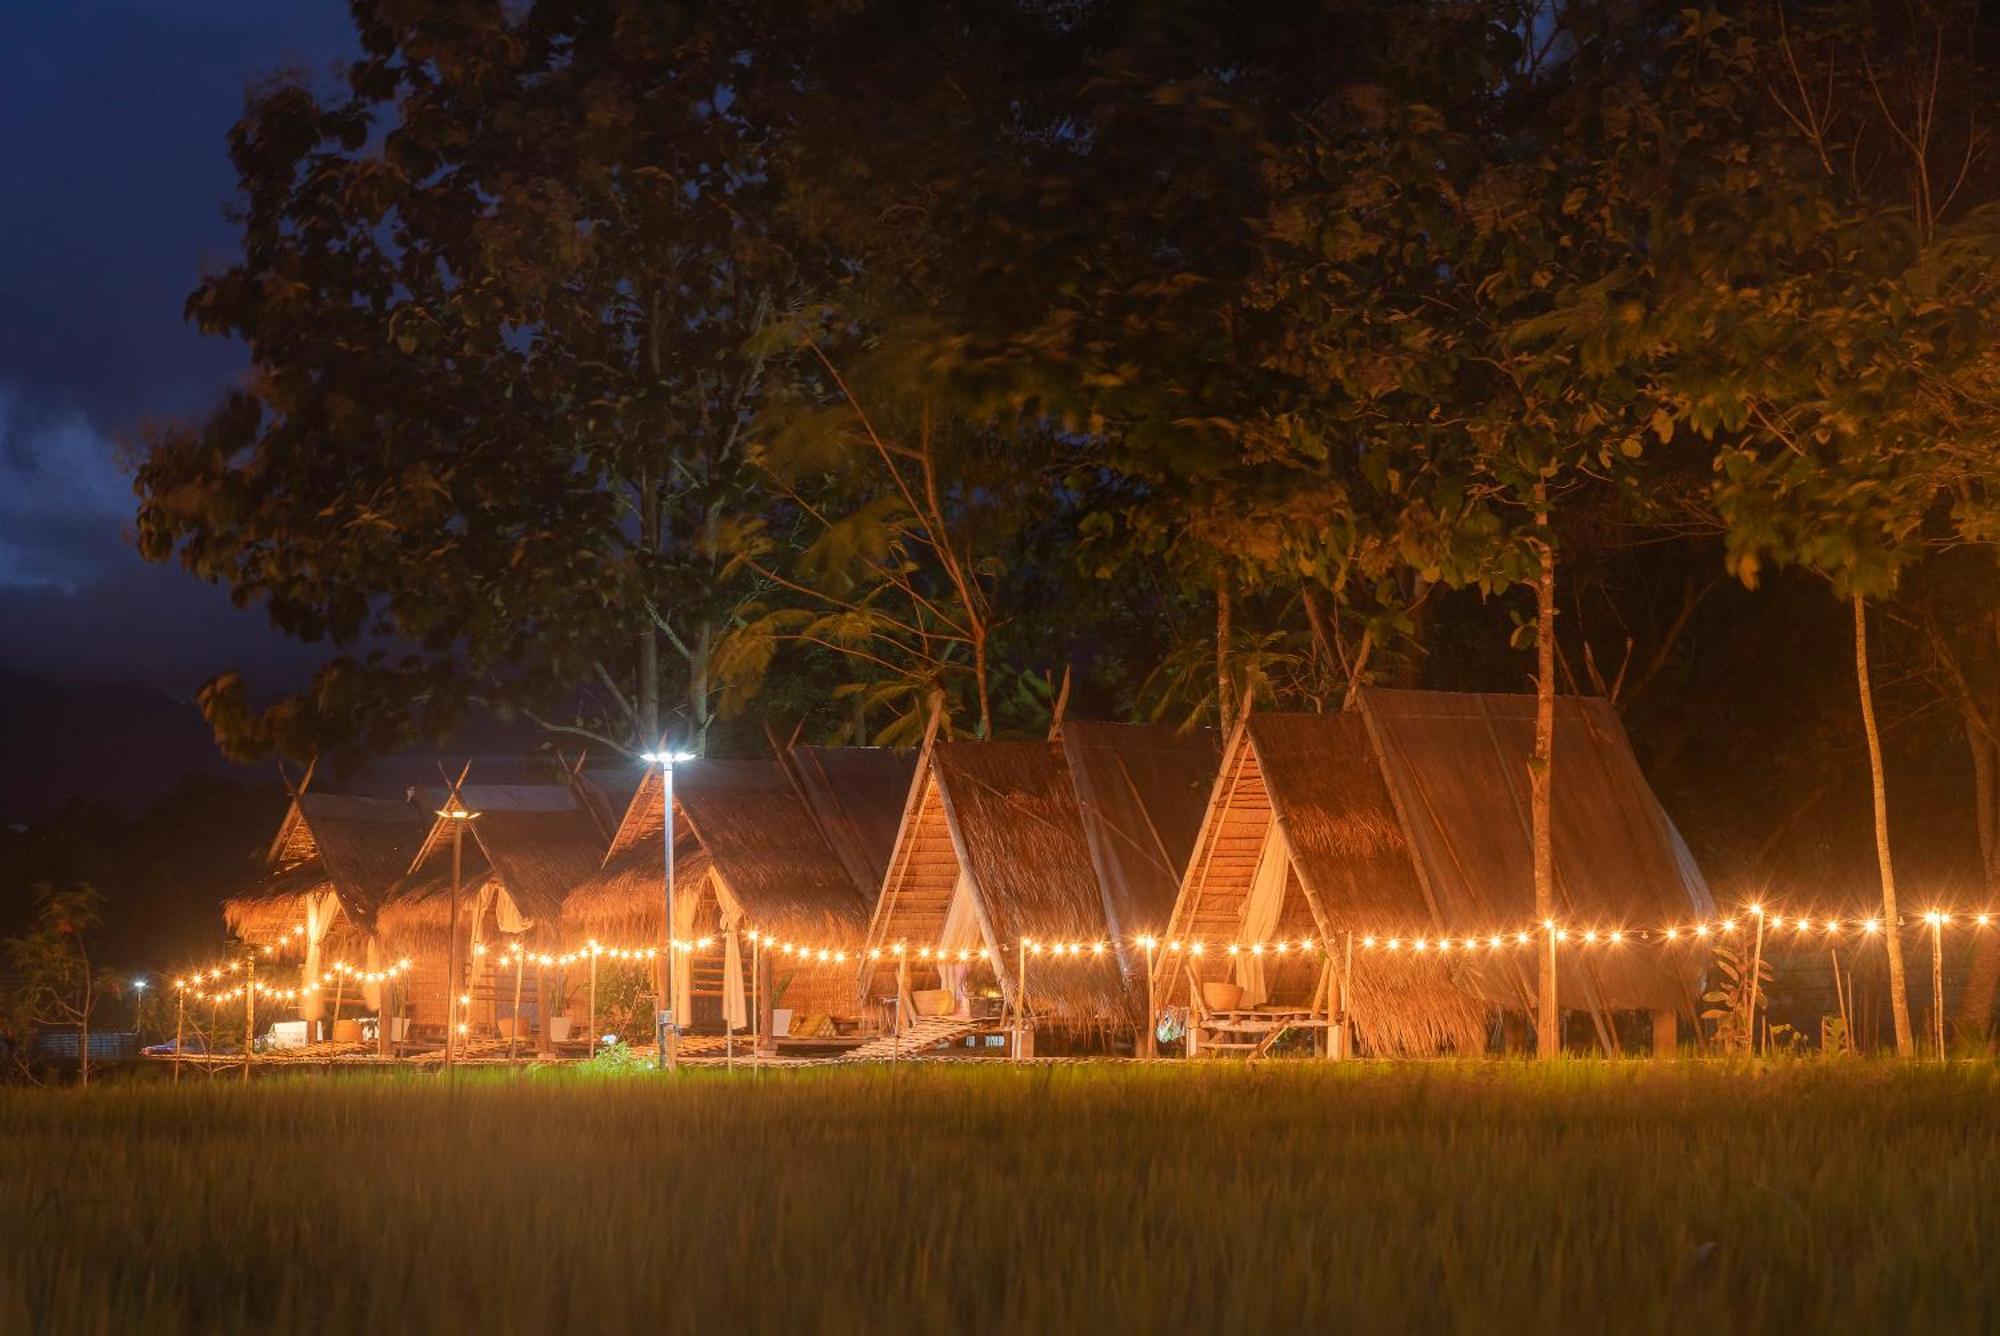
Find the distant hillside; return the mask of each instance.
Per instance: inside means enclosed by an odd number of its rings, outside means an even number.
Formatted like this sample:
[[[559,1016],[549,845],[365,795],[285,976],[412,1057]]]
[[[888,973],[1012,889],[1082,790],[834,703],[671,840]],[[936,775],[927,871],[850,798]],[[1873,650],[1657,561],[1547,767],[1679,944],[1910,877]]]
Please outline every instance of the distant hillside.
[[[190,772],[245,773],[219,756],[194,702],[141,686],[97,683],[79,685],[0,669],[0,824],[12,825],[44,821],[71,799],[84,797],[136,804],[164,792]]]

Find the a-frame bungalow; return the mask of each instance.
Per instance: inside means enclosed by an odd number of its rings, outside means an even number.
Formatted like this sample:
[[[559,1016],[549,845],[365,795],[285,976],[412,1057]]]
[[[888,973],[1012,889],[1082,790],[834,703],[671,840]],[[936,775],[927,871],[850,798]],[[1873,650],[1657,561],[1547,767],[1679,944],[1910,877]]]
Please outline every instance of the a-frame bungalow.
[[[1535,704],[1533,697],[1369,689],[1359,693],[1357,709],[1337,714],[1252,714],[1231,738],[1155,969],[1156,994],[1187,1006],[1197,1051],[1260,1050],[1285,1029],[1347,1023],[1359,1044],[1377,1053],[1484,1052],[1496,1014],[1533,1015],[1537,974],[1528,798]],[[1553,815],[1556,880],[1562,921],[1612,930],[1705,918],[1713,903],[1688,851],[1642,776],[1617,716],[1603,700],[1565,696],[1557,703]],[[1559,954],[1558,999],[1593,1016],[1606,1048],[1617,1045],[1611,1012],[1649,1011],[1663,1044],[1693,1005],[1699,976],[1693,958],[1634,947]]]

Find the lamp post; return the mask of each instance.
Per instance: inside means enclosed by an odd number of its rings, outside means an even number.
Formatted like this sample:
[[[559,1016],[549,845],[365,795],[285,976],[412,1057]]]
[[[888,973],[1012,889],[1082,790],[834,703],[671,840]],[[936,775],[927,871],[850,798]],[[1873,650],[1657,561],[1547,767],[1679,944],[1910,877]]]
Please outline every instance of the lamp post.
[[[693,752],[662,750],[644,753],[643,760],[660,767],[662,776],[663,847],[665,924],[664,931],[665,960],[661,1004],[656,1010],[656,1040],[660,1070],[677,1067],[678,1018],[673,1014],[677,996],[677,966],[675,956],[675,918],[673,768],[676,763],[694,759]]]
[[[454,1065],[459,1027],[460,1006],[459,1002],[460,974],[458,928],[462,872],[462,837],[467,824],[479,814],[466,809],[458,798],[458,790],[455,785],[447,805],[437,811],[437,817],[451,822],[452,842],[452,877],[448,937],[447,1023],[444,1064],[448,1069]]]

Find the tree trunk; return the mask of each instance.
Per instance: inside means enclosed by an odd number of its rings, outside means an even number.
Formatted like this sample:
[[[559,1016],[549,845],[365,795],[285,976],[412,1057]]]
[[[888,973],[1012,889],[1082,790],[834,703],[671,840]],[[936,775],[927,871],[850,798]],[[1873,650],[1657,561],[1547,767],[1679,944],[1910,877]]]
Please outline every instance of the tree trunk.
[[[638,679],[636,696],[640,745],[647,748],[660,746],[662,742],[660,711],[659,636],[650,619],[642,619],[638,635]],[[639,509],[640,547],[649,555],[657,552],[660,538],[659,481],[649,472],[641,476]]]
[[[708,738],[713,722],[710,695],[710,679],[715,640],[715,630],[712,622],[703,620],[693,647],[694,653],[689,665],[689,702],[693,724],[690,749],[698,755],[706,756]]]
[[[1216,592],[1216,678],[1218,721],[1221,738],[1226,740],[1231,734],[1236,718],[1236,702],[1230,672],[1230,653],[1232,605],[1230,592],[1226,584],[1219,583]]]
[[[1897,896],[1889,840],[1886,785],[1879,733],[1873,704],[1868,655],[1866,603],[1858,593],[1851,598],[1854,618],[1856,675],[1869,758],[1877,854],[1882,887],[1883,925],[1888,961],[1889,985],[1897,1052],[1904,1057],[1916,1056],[1908,1005]]]
[[[1531,766],[1531,830],[1535,912],[1537,921],[1546,925],[1556,919],[1552,827],[1552,780],[1556,678],[1555,631],[1556,602],[1555,551],[1550,525],[1545,481],[1536,485],[1539,569],[1536,585],[1537,616],[1536,720],[1534,754]],[[1537,1056],[1550,1059],[1561,1052],[1561,1030],[1555,954],[1552,948],[1539,953]]]
[[[988,675],[989,669],[985,623],[974,618],[973,641],[975,685],[979,722],[979,737],[983,740],[991,740],[993,735]]]
[[[1990,907],[2000,896],[2000,869],[1996,864],[1996,808],[1996,747],[1968,706],[1965,723],[1974,766],[1975,816],[1986,903]],[[2000,993],[2000,932],[1988,930],[1975,933],[1965,988],[1961,996],[1956,1025],[1961,1040],[1984,1047],[1989,1043],[1991,1022],[1996,993]]]

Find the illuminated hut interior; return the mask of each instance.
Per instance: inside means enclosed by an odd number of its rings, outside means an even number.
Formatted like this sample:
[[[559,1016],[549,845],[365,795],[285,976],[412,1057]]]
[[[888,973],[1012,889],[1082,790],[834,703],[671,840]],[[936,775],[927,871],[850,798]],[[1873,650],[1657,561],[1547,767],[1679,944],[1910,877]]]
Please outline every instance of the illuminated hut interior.
[[[1325,1028],[1344,995],[1358,1043],[1377,1053],[1483,1052],[1496,1011],[1533,1014],[1537,964],[1533,946],[1479,951],[1414,951],[1410,943],[1529,929],[1534,925],[1528,789],[1535,702],[1530,696],[1375,690],[1361,692],[1358,710],[1329,715],[1253,714],[1232,739],[1166,935],[1172,947],[1156,957],[1156,994],[1189,1005],[1198,1048],[1259,1050],[1286,1028]],[[1555,743],[1554,848],[1559,918],[1606,928],[1672,922],[1709,913],[1713,905],[1700,873],[1642,776],[1620,725],[1606,701],[1574,697],[1558,700]],[[1629,947],[1559,956],[1558,999],[1593,1016],[1605,1047],[1615,1049],[1614,1011],[1646,1011],[1661,1025],[1692,1010],[1696,981],[1693,959]]]
[[[887,857],[913,765],[911,757],[876,748],[796,748],[779,761],[696,760],[677,765],[674,770],[676,939],[710,945],[683,957],[676,973],[677,1013],[690,1033],[709,1034],[751,1027],[768,1042],[830,1040],[854,1033],[860,1018],[852,986],[853,952],[866,926],[869,899]],[[649,769],[622,820],[598,874],[581,881],[564,905],[572,945],[593,942],[611,949],[654,948],[664,939],[662,776]]]
[[[266,856],[263,876],[254,890],[224,901],[224,919],[230,933],[250,945],[299,961],[300,1014],[311,1026],[337,1018],[328,1014],[337,999],[371,1011],[378,1003],[373,986],[344,995],[338,991],[324,995],[312,987],[336,962],[372,969],[377,963],[374,941],[378,908],[423,841],[428,815],[410,802],[309,791],[304,784],[295,793]]]
[[[601,792],[579,773],[563,784],[517,785],[465,784],[456,790],[457,806],[467,817],[436,814],[409,870],[377,915],[384,956],[411,959],[413,967],[399,990],[418,1033],[442,1032],[452,990],[448,985],[454,837],[460,842],[458,950],[462,994],[472,998],[463,1020],[473,1037],[504,1035],[517,1040],[531,1032],[541,1048],[559,1040],[564,1021],[574,1021],[575,981],[554,959],[565,951],[561,908],[569,889],[596,873],[609,839],[607,809]],[[428,793],[425,810],[446,813],[446,790]]]
[[[1038,1027],[1099,1034],[1130,1033],[1142,1015],[1118,968],[1092,853],[1069,768],[1055,742],[933,742],[925,751],[869,930],[859,986],[865,1003],[888,1011],[894,1029],[954,1018],[967,1033],[985,1023],[996,1032],[1010,1027],[1008,1017],[1022,1017],[1024,1038]],[[1027,955],[1024,968],[1018,944],[1024,941],[1085,945],[1082,956]]]

